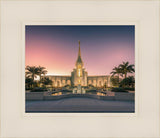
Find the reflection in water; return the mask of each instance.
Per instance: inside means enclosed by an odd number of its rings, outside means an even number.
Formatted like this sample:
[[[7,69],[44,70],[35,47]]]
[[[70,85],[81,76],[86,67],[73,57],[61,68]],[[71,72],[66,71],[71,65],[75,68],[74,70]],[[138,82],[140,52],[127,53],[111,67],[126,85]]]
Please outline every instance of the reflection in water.
[[[62,95],[62,92],[56,92],[58,93],[53,93],[52,96],[61,95]]]
[[[97,95],[101,96],[105,96],[106,94],[105,93],[97,92]]]
[[[95,95],[95,94],[99,96],[115,96],[115,93],[113,92],[107,92],[105,93],[101,92],[98,92],[94,93],[86,93],[88,94]],[[63,93],[61,92],[60,92],[55,92],[50,95],[54,96],[59,96],[59,95],[65,94]],[[73,94],[70,92],[66,92],[68,93],[65,93],[66,94]]]

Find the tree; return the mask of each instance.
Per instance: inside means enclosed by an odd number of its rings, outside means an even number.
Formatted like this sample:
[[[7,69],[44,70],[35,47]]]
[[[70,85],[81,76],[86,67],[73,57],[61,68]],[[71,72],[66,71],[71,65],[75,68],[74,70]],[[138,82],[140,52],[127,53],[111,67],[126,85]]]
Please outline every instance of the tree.
[[[52,85],[53,81],[52,83],[52,79],[51,81],[48,77],[43,77],[42,79],[42,83],[45,87],[47,85]]]
[[[36,78],[38,74],[38,68],[34,66],[27,66],[26,69],[26,77],[28,77],[32,78],[33,82],[35,78]]]
[[[32,87],[34,88],[36,84],[35,79],[37,77],[38,73],[38,68],[34,66],[26,66],[26,70],[25,75],[26,73],[26,79],[27,77],[32,79],[33,82]]]
[[[26,89],[31,89],[32,88],[34,83],[32,78],[26,77],[25,80],[25,85]]]
[[[133,64],[129,65],[129,62],[123,62],[123,63],[119,65],[119,67],[121,71],[121,72],[124,76],[124,78],[127,78],[127,73],[134,73],[135,72],[134,65]]]
[[[42,75],[46,76],[44,75],[47,74],[47,71],[45,67],[38,66],[37,68],[39,77],[40,77],[39,84],[41,83],[41,79]]]
[[[130,87],[134,88],[135,82],[135,78],[132,76],[130,76],[126,78],[121,81],[120,84],[121,87]]]
[[[105,81],[104,86],[104,88],[107,88],[107,83]]]
[[[118,75],[118,83],[120,81],[119,78],[119,77],[122,73],[122,71],[120,67],[118,66],[119,67],[115,67],[113,68],[111,73],[109,73],[113,75],[111,76],[114,77],[116,75]]]
[[[119,85],[119,81],[118,77],[111,77],[111,82],[113,86],[118,87]]]

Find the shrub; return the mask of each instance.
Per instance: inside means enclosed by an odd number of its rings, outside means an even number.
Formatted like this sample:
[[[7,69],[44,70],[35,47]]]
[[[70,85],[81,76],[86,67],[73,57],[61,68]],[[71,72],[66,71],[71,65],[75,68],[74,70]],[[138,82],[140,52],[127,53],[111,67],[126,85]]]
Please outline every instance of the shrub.
[[[24,90],[32,90],[32,88],[27,88]]]
[[[126,88],[130,87],[134,88],[135,82],[135,80],[133,76],[130,76],[124,79],[120,82],[120,87],[124,87],[122,88],[126,87],[128,87]]]
[[[73,92],[70,90],[66,89],[64,90],[60,90],[63,92]]]
[[[43,86],[50,85],[52,85],[53,81],[46,77],[44,77],[44,79],[43,77],[41,81],[43,85]]]
[[[111,82],[113,86],[119,86],[119,78],[117,77],[111,77]]]
[[[135,91],[135,88],[123,88],[126,90],[131,91]]]
[[[97,90],[86,90],[86,92],[97,92]]]
[[[30,91],[33,92],[41,92],[48,91],[47,88],[43,87],[35,87],[35,88]]]
[[[86,93],[95,94],[97,93],[97,90],[86,90]]]
[[[71,86],[67,84],[63,87],[69,87]]]
[[[113,87],[107,87],[107,89],[106,87],[107,91],[111,91]]]
[[[88,87],[94,87],[94,85],[90,84],[89,83]]]
[[[119,88],[121,87],[117,88],[112,88],[111,91],[114,92],[129,92],[123,88]]]

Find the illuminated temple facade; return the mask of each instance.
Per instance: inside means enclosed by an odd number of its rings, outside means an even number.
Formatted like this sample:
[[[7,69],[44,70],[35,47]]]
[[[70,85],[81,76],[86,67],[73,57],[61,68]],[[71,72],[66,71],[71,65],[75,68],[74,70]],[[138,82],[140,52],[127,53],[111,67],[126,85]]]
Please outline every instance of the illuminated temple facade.
[[[62,87],[66,85],[76,86],[80,84],[82,86],[87,86],[92,85],[96,87],[101,87],[105,86],[109,87],[111,86],[110,77],[109,75],[99,76],[88,76],[88,74],[84,67],[84,64],[82,60],[81,53],[80,45],[80,41],[79,40],[79,45],[78,56],[76,62],[75,67],[71,73],[71,76],[62,76],[48,75],[47,77],[53,81],[53,87]]]

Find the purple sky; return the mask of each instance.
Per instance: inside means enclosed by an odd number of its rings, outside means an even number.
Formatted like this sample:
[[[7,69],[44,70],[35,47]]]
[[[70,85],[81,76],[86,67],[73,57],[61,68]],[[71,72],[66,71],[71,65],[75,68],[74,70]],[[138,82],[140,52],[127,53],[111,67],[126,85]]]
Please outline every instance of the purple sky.
[[[26,65],[44,66],[48,70],[48,74],[61,75],[70,75],[75,65],[76,60],[78,55],[78,39],[81,43],[81,51],[82,59],[84,63],[84,66],[88,72],[89,75],[109,75],[113,67],[117,66],[123,62],[121,61],[129,61],[130,64],[134,64],[135,60],[135,36],[134,38],[135,27],[131,25],[127,26],[116,26],[118,25],[110,26],[109,25],[103,26],[50,26],[26,25]]]

